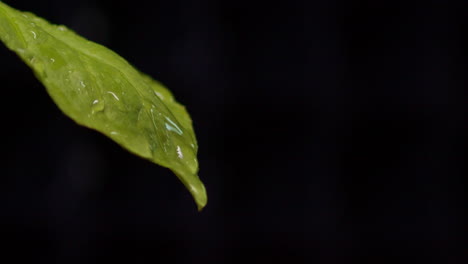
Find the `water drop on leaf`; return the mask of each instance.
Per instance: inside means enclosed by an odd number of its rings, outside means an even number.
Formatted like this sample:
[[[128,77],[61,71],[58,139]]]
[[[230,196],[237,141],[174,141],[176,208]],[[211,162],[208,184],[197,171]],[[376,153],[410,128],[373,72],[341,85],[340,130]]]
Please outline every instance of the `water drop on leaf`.
[[[31,13],[26,13],[13,9],[0,0],[0,39],[10,49],[16,52],[34,71],[38,79],[43,83],[51,97],[63,112],[79,124],[98,131],[110,137],[117,143],[131,152],[173,171],[191,193],[199,209],[203,208],[207,201],[206,190],[198,176],[197,145],[191,119],[184,106],[178,103],[168,89],[158,82],[134,68],[125,59],[103,46],[89,41],[63,26],[53,25]]]
[[[95,113],[102,112],[105,108],[105,104],[103,100],[95,99],[92,104],[92,114],[97,114]]]

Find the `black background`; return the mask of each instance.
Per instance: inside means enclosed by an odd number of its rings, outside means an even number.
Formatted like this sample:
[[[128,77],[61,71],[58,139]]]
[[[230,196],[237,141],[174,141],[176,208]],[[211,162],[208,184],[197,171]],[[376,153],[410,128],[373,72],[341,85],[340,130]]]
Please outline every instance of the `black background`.
[[[114,50],[140,69],[166,84],[191,113],[199,142],[200,177],[205,182],[209,196],[208,206],[200,213],[182,184],[167,170],[130,154],[102,135],[77,125],[60,112],[26,65],[1,44],[0,50],[2,155],[0,185],[0,232],[2,264],[8,256],[31,263],[104,263],[121,260],[130,263],[425,263],[468,263],[466,183],[468,46],[468,3],[464,1],[286,1],[280,2],[238,1],[141,1],[102,1],[13,0],[5,2],[18,9],[31,11],[55,23],[65,24],[84,36]]]

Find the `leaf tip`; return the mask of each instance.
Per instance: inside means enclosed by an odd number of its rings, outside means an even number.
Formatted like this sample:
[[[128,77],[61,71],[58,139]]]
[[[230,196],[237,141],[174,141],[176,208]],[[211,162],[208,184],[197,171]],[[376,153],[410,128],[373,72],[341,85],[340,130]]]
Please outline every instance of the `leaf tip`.
[[[201,212],[206,205],[207,203],[207,195],[206,190],[204,185],[200,182],[199,186],[196,187],[192,186],[191,185],[190,191],[196,203],[198,211]]]
[[[207,197],[207,192],[205,187],[203,183],[199,178],[196,173],[189,172],[180,170],[173,170],[173,171],[181,181],[190,193],[194,200],[197,206],[199,213],[206,206],[208,198]]]

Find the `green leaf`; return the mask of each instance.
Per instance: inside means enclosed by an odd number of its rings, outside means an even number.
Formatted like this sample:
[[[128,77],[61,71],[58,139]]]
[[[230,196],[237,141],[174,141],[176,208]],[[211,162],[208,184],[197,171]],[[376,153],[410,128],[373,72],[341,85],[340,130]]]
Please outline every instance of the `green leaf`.
[[[31,13],[18,11],[0,2],[0,39],[24,61],[32,69],[39,80],[43,83],[51,97],[61,110],[78,124],[99,131],[133,153],[172,170],[191,193],[200,211],[206,204],[207,198],[204,186],[198,177],[197,144],[190,117],[184,107],[175,101],[174,97],[164,86],[138,71],[120,56],[105,47],[87,40],[64,26],[53,25]]]

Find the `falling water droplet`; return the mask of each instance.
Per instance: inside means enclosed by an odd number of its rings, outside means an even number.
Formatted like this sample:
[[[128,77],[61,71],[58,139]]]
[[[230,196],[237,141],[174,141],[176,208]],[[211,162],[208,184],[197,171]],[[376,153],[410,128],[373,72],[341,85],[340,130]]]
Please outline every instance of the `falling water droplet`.
[[[92,114],[99,113],[97,112],[102,112],[104,110],[105,106],[104,101],[96,99],[92,102]]]

